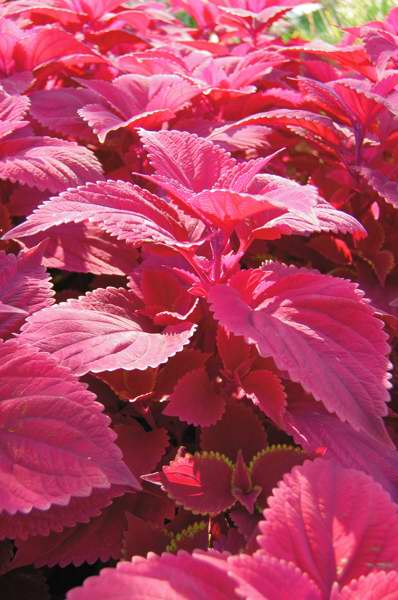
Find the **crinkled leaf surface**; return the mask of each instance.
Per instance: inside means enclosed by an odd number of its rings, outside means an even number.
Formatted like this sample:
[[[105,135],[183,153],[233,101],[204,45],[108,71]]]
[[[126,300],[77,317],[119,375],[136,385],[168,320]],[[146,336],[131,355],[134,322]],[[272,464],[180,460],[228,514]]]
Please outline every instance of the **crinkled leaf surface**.
[[[280,560],[261,552],[256,552],[253,556],[243,555],[232,557],[228,560],[231,570],[231,575],[240,582],[237,591],[243,598],[253,600],[291,600],[292,589],[296,598],[306,600],[322,600],[320,591],[311,579],[297,568],[293,563]]]
[[[135,315],[134,294],[126,290],[114,288],[98,289],[81,298],[56,305],[49,310],[43,310],[25,324],[22,334],[24,340],[51,354],[64,366],[68,367],[79,376],[88,372],[113,371],[120,368],[129,370],[136,369],[143,370],[149,367],[156,367],[181,350],[189,341],[195,329],[194,325],[187,323],[168,327],[162,331],[158,327],[154,327],[149,320]]]
[[[235,583],[228,575],[226,557],[214,551],[208,553],[197,550],[193,555],[181,550],[177,555],[164,554],[159,557],[150,553],[148,559],[137,557],[130,562],[120,562],[116,569],[104,569],[98,577],[87,579],[83,587],[70,591],[67,596],[67,600],[107,600],[111,597],[115,600],[150,600],[154,598],[163,598],[169,600],[228,600],[236,598],[234,593]]]
[[[316,582],[325,596],[329,593],[334,581],[338,581],[341,586],[380,567],[396,571],[398,564],[398,520],[397,509],[388,496],[369,476],[359,471],[341,468],[335,462],[319,459],[313,462],[308,461],[285,476],[269,501],[270,508],[265,511],[265,521],[260,524],[261,535],[258,539],[260,548],[274,557],[292,562]]]
[[[27,316],[43,308],[48,307],[54,302],[52,286],[49,276],[42,264],[43,247],[37,246],[32,249],[21,253],[17,256],[0,252],[0,337],[4,338],[17,331]]]
[[[27,136],[20,139],[8,139],[0,142],[0,178],[5,179],[42,190],[48,190],[52,192],[60,192],[69,187],[80,185],[88,181],[96,181],[102,179],[102,168],[95,156],[90,150],[75,143],[54,138],[46,137],[31,137]]]
[[[139,484],[121,460],[121,453],[114,443],[115,435],[108,427],[109,419],[102,414],[102,406],[95,402],[95,397],[67,370],[59,366],[53,358],[18,340],[11,340],[0,345],[1,360],[0,373],[2,383],[0,409],[1,427],[1,474],[0,511],[10,514],[21,513],[26,514],[35,509],[46,511],[53,505],[65,506],[74,498],[88,497],[95,489],[108,489],[112,484],[128,486],[137,489]]]
[[[6,239],[28,236],[48,230],[55,226],[68,223],[77,223],[89,221],[114,237],[139,246],[144,242],[151,242],[168,245],[170,247],[189,247],[203,243],[203,224],[193,222],[185,223],[180,213],[165,201],[143,189],[122,181],[108,181],[103,183],[87,185],[64,193],[44,203],[23,223],[6,234]]]
[[[318,400],[322,401],[330,412],[336,412],[341,419],[348,421],[355,429],[367,431],[370,435],[388,441],[381,418],[386,413],[388,397],[388,347],[381,323],[374,315],[372,309],[363,299],[356,286],[345,280],[304,269],[269,262],[262,269],[248,270],[235,275],[228,284],[219,284],[209,290],[209,299],[216,319],[232,333],[244,336],[247,341],[255,343],[262,357],[271,356],[279,369],[287,372],[292,380],[298,382]]]

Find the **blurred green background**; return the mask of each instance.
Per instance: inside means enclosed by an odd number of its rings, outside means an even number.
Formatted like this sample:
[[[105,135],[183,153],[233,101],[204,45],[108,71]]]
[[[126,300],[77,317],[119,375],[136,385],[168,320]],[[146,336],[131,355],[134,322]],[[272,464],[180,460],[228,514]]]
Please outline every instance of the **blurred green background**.
[[[337,42],[343,36],[340,28],[363,24],[370,21],[382,20],[391,9],[398,6],[397,0],[321,0],[316,4],[302,4],[291,11],[287,17],[283,32],[283,36],[287,38],[300,37],[307,39],[320,38],[332,43]]]

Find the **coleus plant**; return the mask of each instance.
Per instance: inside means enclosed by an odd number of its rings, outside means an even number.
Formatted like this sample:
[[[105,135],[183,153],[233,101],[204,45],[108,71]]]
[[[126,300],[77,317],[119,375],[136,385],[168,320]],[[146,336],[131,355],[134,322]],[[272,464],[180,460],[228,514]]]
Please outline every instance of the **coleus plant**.
[[[290,597],[293,589],[297,598],[345,600],[360,598],[373,598],[383,600],[394,597],[398,585],[396,535],[398,527],[396,507],[381,488],[362,472],[342,468],[331,461],[318,460],[293,469],[276,488],[260,523],[256,550],[250,555],[229,556],[214,550],[207,552],[197,550],[191,556],[182,550],[176,554],[149,555],[146,560],[138,557],[131,562],[121,562],[116,569],[104,569],[99,577],[88,579],[83,587],[68,593],[68,600],[101,600],[112,597],[133,598],[167,597],[173,599],[215,598],[219,599],[236,598],[277,600]],[[357,508],[365,496],[368,500],[358,517]],[[336,491],[341,493],[340,500],[336,503]]]
[[[240,270],[239,261],[253,240],[326,230],[343,231],[362,237],[363,228],[355,219],[333,208],[310,186],[300,186],[282,178],[260,172],[273,157],[238,162],[218,146],[191,134],[175,131],[139,132],[154,172],[144,177],[163,191],[161,197],[127,181],[92,184],[68,191],[44,203],[22,223],[3,237],[27,240],[40,234],[51,239],[52,228],[71,225],[86,220],[117,239],[142,248],[142,256],[125,289],[110,287],[33,312],[21,327],[19,340],[50,355],[78,376],[96,372],[117,390],[125,372],[159,368],[188,344],[200,355],[200,362],[186,365],[186,373],[175,382],[164,413],[203,428],[202,442],[205,452],[192,457],[182,454],[157,476],[144,479],[161,484],[168,495],[193,513],[216,515],[231,508],[237,500],[248,512],[265,505],[268,494],[282,473],[303,460],[294,450],[276,453],[277,478],[272,479],[272,455],[260,451],[267,442],[260,423],[259,455],[246,467],[241,448],[223,447],[227,455],[217,453],[223,437],[208,431],[246,399],[276,425],[289,432],[289,403],[282,379],[294,380],[346,424],[388,450],[392,443],[383,423],[389,384],[386,336],[371,309],[354,284],[315,271],[269,262],[260,268]],[[19,542],[14,566],[24,564],[21,557],[40,565],[40,541]],[[203,354],[217,344],[219,361]],[[361,327],[347,338],[353,318]],[[257,418],[253,415],[254,423],[244,431],[256,432]],[[113,379],[106,375],[117,371]]]
[[[1,418],[0,589],[6,597],[48,597],[45,575],[53,589],[51,570],[73,564],[81,579],[97,570],[79,565],[126,561],[68,594],[70,598],[157,597],[281,598],[294,586],[298,598],[392,598],[397,585],[396,512],[398,470],[395,394],[390,382],[397,330],[396,240],[397,10],[384,22],[350,30],[341,46],[297,41],[285,44],[268,29],[298,1],[171,2],[191,14],[198,27],[186,27],[163,3],[16,0],[0,4],[0,223],[4,232],[0,253]],[[69,582],[54,595],[62,596],[75,583]]]

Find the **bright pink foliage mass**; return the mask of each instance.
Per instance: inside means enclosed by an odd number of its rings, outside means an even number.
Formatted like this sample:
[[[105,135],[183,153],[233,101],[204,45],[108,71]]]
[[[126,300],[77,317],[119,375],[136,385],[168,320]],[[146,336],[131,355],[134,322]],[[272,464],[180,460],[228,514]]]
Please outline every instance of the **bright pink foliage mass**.
[[[0,596],[6,598],[89,600],[166,599],[175,600],[289,600],[336,600],[395,600],[398,596],[398,444],[396,377],[398,322],[398,9],[393,9],[385,20],[350,29],[337,46],[294,38],[283,42],[290,12],[301,0],[172,0],[168,3],[84,0],[0,1],[0,512]]]

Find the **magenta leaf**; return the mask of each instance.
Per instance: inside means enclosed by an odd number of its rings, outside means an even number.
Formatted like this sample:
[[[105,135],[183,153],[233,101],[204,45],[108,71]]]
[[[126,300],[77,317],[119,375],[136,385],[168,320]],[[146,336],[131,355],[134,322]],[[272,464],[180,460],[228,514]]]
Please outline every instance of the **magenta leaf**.
[[[110,505],[113,500],[129,491],[128,486],[112,485],[107,489],[94,489],[88,497],[73,497],[66,506],[53,505],[47,510],[33,509],[28,513],[17,513],[11,516],[6,514],[0,515],[0,537],[23,541],[34,536],[47,536],[52,532],[60,533],[65,527],[72,527],[79,523],[87,523],[90,519],[99,515],[103,509]]]
[[[339,592],[336,585],[333,589],[331,596],[331,600],[356,600],[360,598],[362,600],[394,600],[398,587],[398,573],[394,571],[389,572],[379,571],[353,581]]]
[[[129,560],[135,556],[146,556],[148,552],[153,552],[160,553],[165,550],[167,545],[170,540],[170,535],[168,531],[153,524],[151,520],[145,518],[145,520],[128,512],[126,513],[127,528],[124,532],[122,546],[122,556],[124,560]]]
[[[231,492],[231,485],[233,470],[232,462],[222,454],[211,452],[179,455],[168,465],[163,467],[159,475],[159,481],[163,488],[169,496],[194,514],[205,514],[216,515],[230,507],[236,502]]]
[[[209,290],[209,299],[216,319],[232,333],[244,336],[248,342],[255,343],[261,356],[273,358],[278,368],[287,372],[292,380],[298,382],[330,411],[336,413],[341,419],[349,422],[355,429],[366,431],[373,437],[388,440],[381,417],[386,414],[388,397],[388,373],[389,363],[386,356],[389,350],[381,322],[376,319],[373,311],[363,299],[360,291],[350,282],[313,271],[268,262],[262,269],[248,270],[235,275],[228,284],[219,284]]]
[[[151,132],[140,130],[140,136],[144,146],[148,153],[149,160],[156,172],[155,181],[168,183],[167,189],[172,190],[176,193],[180,190],[192,193],[196,193],[212,188],[220,178],[228,174],[236,162],[230,155],[217,145],[186,132],[176,131],[169,131]]]
[[[133,293],[123,289],[107,288],[96,290],[76,300],[70,300],[39,312],[27,321],[22,331],[22,336],[25,341],[53,355],[60,363],[79,375],[89,372],[113,371],[120,368],[131,370],[136,369],[143,370],[149,367],[156,367],[181,350],[189,341],[195,329],[194,325],[187,323],[167,327],[162,331],[152,325],[149,320],[136,314]]]
[[[169,120],[193,98],[200,90],[189,81],[173,74],[168,75],[164,74],[148,76],[133,74],[119,76],[112,82],[92,80],[80,80],[84,85],[99,96],[101,101],[93,104],[89,104],[78,110],[79,115],[87,122],[102,144],[106,139],[107,135],[124,127],[133,128],[142,127],[157,128],[165,121]]]
[[[45,238],[46,242],[43,262],[47,267],[61,269],[69,271],[102,275],[124,275],[131,272],[136,263],[138,253],[136,249],[121,241],[117,241],[110,235],[98,227],[88,222],[83,223],[70,223],[53,227],[50,231],[24,238],[24,242],[28,247]]]
[[[293,563],[280,560],[261,552],[256,552],[252,557],[244,554],[235,557],[231,557],[228,561],[231,571],[231,576],[239,582],[237,592],[243,598],[253,600],[291,600],[291,594],[293,589],[296,598],[306,600],[321,600],[322,597],[320,591],[311,579],[297,568]]]
[[[19,513],[27,514],[35,508],[46,512],[53,506],[65,506],[74,498],[86,498],[96,489],[107,490],[112,485],[127,486],[137,490],[140,485],[121,460],[121,453],[114,443],[115,435],[108,427],[108,418],[102,414],[102,406],[95,402],[95,397],[65,369],[58,366],[55,360],[18,340],[11,340],[0,344],[1,361],[0,374],[2,382],[0,404],[2,427],[2,439],[0,511],[12,515]]]
[[[215,390],[204,368],[200,368],[189,372],[180,380],[170,396],[168,404],[163,412],[167,416],[176,416],[182,421],[199,426],[208,427],[216,423],[223,415],[225,408],[225,398]]]
[[[145,307],[141,312],[149,317],[153,319],[154,323],[162,325],[170,325],[181,321],[188,320],[196,308],[198,303],[198,299],[188,292],[186,285],[171,269],[161,268],[147,268],[143,270],[141,281],[142,294]]]
[[[0,142],[0,179],[5,179],[42,190],[48,190],[52,192],[60,192],[66,188],[76,186],[89,181],[94,181],[102,179],[102,169],[100,164],[93,153],[88,149],[71,142],[49,137],[26,137],[19,139],[8,139]]]
[[[162,199],[138,187],[122,181],[108,181],[103,183],[91,184],[64,193],[44,203],[22,224],[7,233],[5,238],[18,238],[43,232],[61,224],[72,223],[90,222],[114,237],[135,245],[140,245],[144,242],[151,242],[179,248],[188,248],[203,243],[203,225],[185,224],[179,212]]]
[[[226,230],[231,229],[234,224],[261,213],[271,214],[273,218],[285,213],[288,209],[276,208],[268,201],[266,196],[240,193],[224,189],[214,189],[200,192],[192,197],[191,204],[197,211],[201,215],[213,224]]]
[[[65,65],[69,64],[73,65],[77,63],[101,63],[105,61],[100,55],[95,53],[86,45],[78,41],[74,35],[52,25],[45,27],[39,27],[30,31],[28,35],[24,36],[20,42],[17,51],[18,61],[23,65],[25,69],[34,69],[45,65],[55,61],[63,62]]]
[[[62,136],[73,136],[79,140],[96,140],[90,129],[83,121],[77,111],[85,105],[96,100],[97,96],[89,90],[72,88],[64,88],[60,89],[42,90],[33,92],[30,97],[32,104],[30,112],[34,119],[38,121],[41,125]]]
[[[23,127],[28,124],[28,121],[24,121],[22,120],[25,114],[28,110],[30,106],[30,99],[26,96],[9,95],[0,85],[0,139]]]
[[[52,285],[50,279],[43,266],[41,266],[43,253],[45,249],[43,246],[37,246],[30,250],[22,252],[17,256],[0,252],[0,337],[4,338],[17,331],[27,316],[43,308],[51,306],[54,302]]]
[[[252,115],[234,123],[232,127],[240,127],[252,125],[260,125],[271,126],[281,128],[294,128],[294,131],[299,133],[304,136],[309,133],[310,135],[333,148],[338,148],[344,139],[343,135],[335,126],[332,120],[328,117],[319,115],[310,111],[300,110],[279,109]],[[232,125],[226,125],[223,130],[227,130]]]
[[[343,466],[349,468],[354,468],[366,472],[382,485],[396,502],[398,496],[397,484],[398,476],[398,454],[396,449],[388,446],[364,432],[355,430],[347,423],[342,422],[337,416],[329,413],[309,396],[301,394],[299,390],[295,389],[289,396],[288,410],[283,428],[308,452],[314,452],[321,448],[326,451],[326,457],[333,459]]]
[[[235,582],[227,574],[228,565],[225,556],[214,551],[208,552],[197,550],[192,555],[180,550],[177,555],[163,554],[159,557],[153,554],[149,555],[148,559],[137,557],[130,562],[120,562],[116,569],[103,569],[99,577],[92,577],[86,580],[83,587],[74,589],[68,593],[67,600],[107,600],[111,597],[117,600],[127,598],[131,600],[150,600],[154,598],[166,598],[168,600],[233,600],[238,597],[234,594]]]
[[[371,189],[378,194],[378,196],[396,208],[398,208],[398,194],[396,182],[388,178],[379,171],[366,167],[358,167],[357,171]]]
[[[260,548],[274,557],[292,562],[315,581],[325,596],[330,593],[334,580],[343,586],[352,580],[381,567],[386,570],[397,569],[398,543],[398,517],[396,507],[382,488],[368,476],[360,471],[345,469],[330,461],[319,459],[314,462],[308,461],[285,476],[269,501],[270,508],[264,512],[265,521],[260,524],[261,535],[258,539]]]

